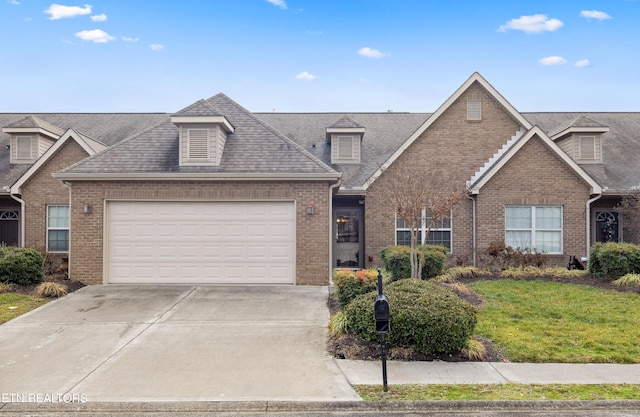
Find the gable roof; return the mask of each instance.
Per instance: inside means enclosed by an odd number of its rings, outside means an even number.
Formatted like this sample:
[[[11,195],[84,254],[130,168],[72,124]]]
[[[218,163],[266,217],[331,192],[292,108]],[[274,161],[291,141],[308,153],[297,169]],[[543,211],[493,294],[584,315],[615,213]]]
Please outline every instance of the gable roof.
[[[423,125],[418,128],[388,159],[365,183],[363,188],[367,188],[417,139],[457,100],[470,88],[472,84],[477,83],[481,85],[507,112],[513,118],[525,129],[529,129],[532,127],[528,120],[521,115],[500,93],[477,72],[474,72],[458,89],[425,121]]]
[[[548,132],[548,136],[555,140],[568,134],[576,132],[597,133],[603,133],[608,131],[609,127],[601,124],[584,115],[578,115],[578,116],[560,125]]]
[[[488,168],[475,176],[471,180],[467,182],[468,191],[472,194],[478,194],[480,190],[503,166],[530,140],[535,137],[539,138],[562,160],[582,178],[591,188],[591,194],[602,194],[601,187],[572,159],[553,142],[538,126],[533,126],[526,134],[519,136],[514,140],[511,143]]]
[[[102,150],[106,149],[105,145],[86,136],[74,131],[73,129],[68,129],[35,163],[31,165],[27,171],[11,186],[10,191],[13,194],[22,194],[20,189],[29,179],[34,174],[69,140],[73,140],[81,146],[88,155],[93,155]]]
[[[218,111],[236,127],[228,136],[219,166],[181,166],[179,162],[179,131],[177,126],[170,122],[166,122],[139,135],[123,141],[104,151],[56,174],[57,179],[86,179],[90,178],[107,179],[137,178],[154,179],[248,179],[256,180],[271,179],[316,179],[337,180],[341,175],[308,152],[290,139],[282,135],[223,94],[219,94],[197,104],[201,109],[203,104]]]
[[[55,139],[59,138],[64,132],[64,130],[33,115],[30,115],[6,126],[2,130],[6,133],[37,132]]]

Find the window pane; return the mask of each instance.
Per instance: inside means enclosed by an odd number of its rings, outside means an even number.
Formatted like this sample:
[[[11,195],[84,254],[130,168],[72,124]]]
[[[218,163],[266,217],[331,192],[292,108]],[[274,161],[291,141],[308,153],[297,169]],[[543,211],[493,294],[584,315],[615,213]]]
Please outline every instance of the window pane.
[[[526,229],[531,228],[531,207],[506,207],[506,229],[515,229],[522,228]]]
[[[410,246],[411,244],[411,240],[410,231],[398,231],[396,232],[397,236],[396,238],[397,240],[397,245]],[[417,244],[420,244],[421,240],[421,232],[417,232]]]
[[[561,253],[561,232],[549,231],[542,232],[536,232],[536,252],[557,253]]]
[[[405,221],[399,218],[397,218],[396,221],[396,228],[403,229],[401,228],[406,228],[408,227]]]
[[[430,231],[426,244],[442,245],[446,247],[451,250],[451,231]]]
[[[48,228],[69,228],[69,206],[48,206]]]
[[[531,248],[531,232],[527,231],[507,231],[505,241],[506,245],[510,246],[515,249],[527,249]]]
[[[536,207],[536,229],[561,229],[562,225],[562,211],[560,207]]]
[[[49,237],[48,241],[49,247],[49,251],[69,251],[69,230],[51,230],[47,233],[49,233]]]

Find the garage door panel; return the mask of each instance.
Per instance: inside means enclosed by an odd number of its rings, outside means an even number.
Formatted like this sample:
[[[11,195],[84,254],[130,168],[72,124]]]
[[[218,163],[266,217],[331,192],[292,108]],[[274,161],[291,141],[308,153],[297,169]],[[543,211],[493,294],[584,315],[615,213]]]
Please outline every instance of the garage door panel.
[[[163,202],[141,201],[137,202],[110,202],[107,207],[107,262],[106,269],[108,282],[123,283],[161,282],[166,283],[280,283],[291,284],[295,282],[295,211],[293,202]]]

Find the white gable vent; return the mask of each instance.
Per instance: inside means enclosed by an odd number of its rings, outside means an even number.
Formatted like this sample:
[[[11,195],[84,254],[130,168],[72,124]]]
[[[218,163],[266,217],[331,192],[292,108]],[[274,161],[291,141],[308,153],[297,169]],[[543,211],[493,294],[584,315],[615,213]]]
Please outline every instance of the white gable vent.
[[[188,160],[195,161],[205,161],[210,159],[210,152],[209,129],[187,129],[187,148]]]

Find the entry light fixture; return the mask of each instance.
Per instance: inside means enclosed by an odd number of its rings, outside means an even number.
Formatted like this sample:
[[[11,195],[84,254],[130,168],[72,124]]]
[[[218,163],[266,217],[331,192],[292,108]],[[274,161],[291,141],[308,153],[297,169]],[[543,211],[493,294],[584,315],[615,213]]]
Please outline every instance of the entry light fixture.
[[[314,209],[313,202],[309,202],[307,205],[306,210],[306,214],[309,215],[313,215],[314,213]]]
[[[91,204],[87,202],[83,207],[83,213],[86,214],[90,214],[92,210],[92,208]]]

